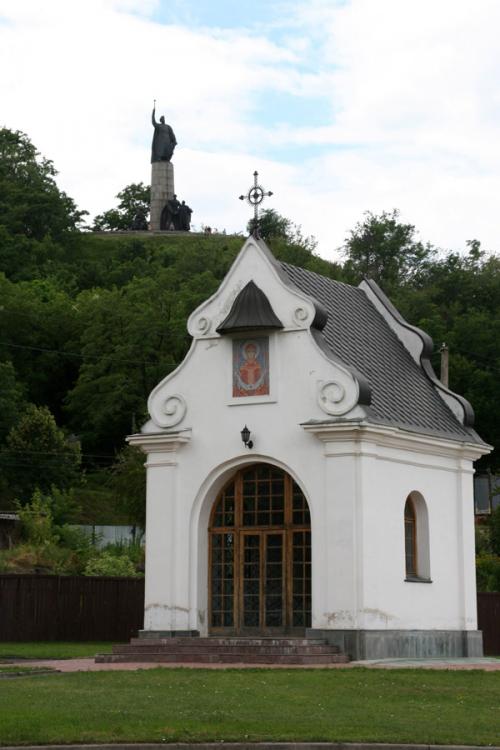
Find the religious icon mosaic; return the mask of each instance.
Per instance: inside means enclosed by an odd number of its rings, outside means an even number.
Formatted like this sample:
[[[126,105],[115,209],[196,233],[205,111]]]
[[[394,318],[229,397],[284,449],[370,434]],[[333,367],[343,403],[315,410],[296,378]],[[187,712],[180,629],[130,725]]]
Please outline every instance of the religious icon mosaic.
[[[254,337],[253,338],[237,339],[233,340],[233,362],[232,393],[233,397],[244,397],[269,395],[269,337]]]

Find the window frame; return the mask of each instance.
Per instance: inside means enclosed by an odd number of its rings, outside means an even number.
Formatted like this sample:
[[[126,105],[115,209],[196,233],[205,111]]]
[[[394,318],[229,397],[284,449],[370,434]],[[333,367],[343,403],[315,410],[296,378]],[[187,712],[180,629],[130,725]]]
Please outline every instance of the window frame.
[[[426,502],[421,493],[417,491],[411,491],[406,498],[403,514],[405,582],[416,583],[433,583],[430,574],[430,557],[429,522]],[[413,559],[413,567],[409,569],[408,562],[409,557]],[[408,527],[411,523],[411,531],[408,535]],[[409,544],[412,545],[409,551]]]

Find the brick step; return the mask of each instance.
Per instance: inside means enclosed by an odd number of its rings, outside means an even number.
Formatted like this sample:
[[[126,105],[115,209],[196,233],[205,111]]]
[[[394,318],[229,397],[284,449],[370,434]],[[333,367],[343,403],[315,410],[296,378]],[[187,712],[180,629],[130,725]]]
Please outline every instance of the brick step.
[[[343,654],[260,654],[256,653],[248,654],[235,650],[231,653],[210,653],[206,652],[194,653],[165,652],[116,654],[97,655],[95,659],[97,663],[185,663],[191,662],[202,663],[241,663],[264,664],[319,664],[346,663],[350,660]]]
[[[188,654],[209,653],[231,653],[235,651],[242,653],[252,654],[253,653],[285,655],[296,654],[326,654],[339,653],[338,647],[325,644],[320,645],[274,646],[265,646],[229,645],[214,647],[208,647],[204,644],[197,644],[196,646],[180,644],[170,644],[147,647],[135,645],[125,645],[113,646],[113,654],[125,654],[132,653],[136,654],[159,653],[184,653]]]

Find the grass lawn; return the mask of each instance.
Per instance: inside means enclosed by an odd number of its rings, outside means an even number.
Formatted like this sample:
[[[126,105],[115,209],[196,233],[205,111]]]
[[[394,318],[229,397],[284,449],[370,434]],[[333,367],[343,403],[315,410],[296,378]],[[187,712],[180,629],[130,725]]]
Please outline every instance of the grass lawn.
[[[112,643],[108,642],[0,642],[0,660],[14,658],[39,659],[60,659],[94,657],[98,653],[111,653]]]
[[[0,677],[3,675],[25,675],[41,673],[45,673],[49,670],[50,671],[55,671],[50,668],[46,667],[42,667],[14,666],[7,666],[0,664]]]
[[[496,744],[500,735],[500,674],[477,671],[377,670],[355,668],[347,670],[220,670],[158,669],[138,671],[58,674],[2,681],[0,707],[0,744],[29,744],[87,742],[252,741],[267,740],[411,742],[415,743]]]

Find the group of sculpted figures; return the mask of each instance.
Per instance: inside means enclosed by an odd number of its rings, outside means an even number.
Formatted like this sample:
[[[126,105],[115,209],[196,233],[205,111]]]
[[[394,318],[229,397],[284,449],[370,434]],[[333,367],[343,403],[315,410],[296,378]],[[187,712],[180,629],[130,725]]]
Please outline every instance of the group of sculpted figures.
[[[162,211],[160,221],[160,229],[164,230],[190,231],[192,209],[183,201],[179,202],[175,193],[172,198],[168,200]]]

